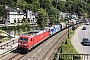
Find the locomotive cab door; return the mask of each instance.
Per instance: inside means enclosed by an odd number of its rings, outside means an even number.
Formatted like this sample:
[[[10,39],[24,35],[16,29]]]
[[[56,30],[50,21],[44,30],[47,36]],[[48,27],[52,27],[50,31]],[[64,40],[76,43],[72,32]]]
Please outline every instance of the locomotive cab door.
[[[33,38],[30,38],[29,41],[28,45],[29,45],[28,49],[29,51],[32,47],[33,49]]]
[[[31,47],[32,49],[33,46],[33,38],[30,39]]]

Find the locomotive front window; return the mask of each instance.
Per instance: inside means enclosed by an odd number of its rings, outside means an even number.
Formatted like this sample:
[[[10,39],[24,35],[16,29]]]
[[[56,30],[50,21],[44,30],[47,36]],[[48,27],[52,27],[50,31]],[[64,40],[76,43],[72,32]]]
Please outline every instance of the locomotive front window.
[[[20,37],[20,40],[23,41],[28,41],[28,38],[24,38]]]
[[[20,37],[20,40],[22,40],[24,39]]]
[[[25,38],[22,40],[27,41],[28,41],[28,38]]]

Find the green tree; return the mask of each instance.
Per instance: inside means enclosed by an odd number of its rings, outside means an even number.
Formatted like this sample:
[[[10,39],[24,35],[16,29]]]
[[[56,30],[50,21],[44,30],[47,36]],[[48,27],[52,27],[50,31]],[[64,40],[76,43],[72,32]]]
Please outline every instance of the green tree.
[[[55,23],[55,16],[54,15],[50,15],[49,20],[50,18],[50,25],[56,24]]]
[[[46,10],[42,9],[44,8],[39,8],[41,9],[38,9],[38,17],[37,24],[42,28],[44,28],[46,24],[47,20],[45,18],[47,15]]]
[[[8,18],[7,17],[7,11],[4,6],[0,6],[0,17]]]
[[[30,19],[29,18],[27,19],[28,23],[30,23]]]
[[[0,0],[0,4],[4,5],[8,5],[14,8],[16,5],[15,1],[9,0]]]
[[[66,2],[64,1],[58,1],[57,8],[59,10],[63,12],[65,12],[66,8],[65,7]],[[54,1],[51,3],[55,6],[53,7],[57,7],[54,5],[56,5],[55,1]]]
[[[17,0],[17,4],[21,9],[25,10],[27,5],[28,5],[26,1],[24,0]]]
[[[49,9],[51,9],[49,8],[53,6],[50,2],[50,0],[41,0],[40,3],[40,7],[44,8],[42,9],[47,9],[45,8]]]

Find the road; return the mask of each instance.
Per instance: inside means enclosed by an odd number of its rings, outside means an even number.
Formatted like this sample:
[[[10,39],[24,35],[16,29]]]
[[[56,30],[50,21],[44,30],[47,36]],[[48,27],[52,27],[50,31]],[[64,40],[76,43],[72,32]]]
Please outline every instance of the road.
[[[82,25],[88,28],[86,30],[82,30],[82,26],[81,29],[78,34],[78,39],[80,43],[81,48],[82,47],[86,54],[90,54],[90,46],[85,46],[81,44],[83,38],[85,38],[85,37],[89,39],[90,41],[90,25]]]

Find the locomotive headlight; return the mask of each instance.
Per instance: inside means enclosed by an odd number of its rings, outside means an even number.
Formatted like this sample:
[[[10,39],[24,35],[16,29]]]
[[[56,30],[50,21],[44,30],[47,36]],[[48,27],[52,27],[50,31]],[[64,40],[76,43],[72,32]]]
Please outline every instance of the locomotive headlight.
[[[23,44],[26,46],[27,46],[27,44]]]
[[[21,43],[18,43],[18,45],[21,45]]]

